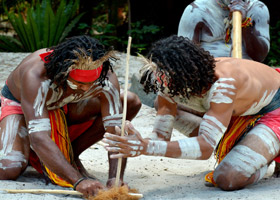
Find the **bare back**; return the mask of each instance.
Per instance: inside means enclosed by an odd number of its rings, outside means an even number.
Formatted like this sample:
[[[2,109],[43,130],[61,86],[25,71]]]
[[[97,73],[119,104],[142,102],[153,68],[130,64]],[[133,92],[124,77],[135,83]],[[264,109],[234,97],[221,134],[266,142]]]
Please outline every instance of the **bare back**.
[[[234,115],[248,115],[255,114],[263,107],[270,103],[270,102],[280,86],[280,74],[276,70],[265,65],[261,63],[249,60],[243,59],[221,58],[215,59],[219,62],[216,63],[215,73],[218,79],[228,77],[230,77],[234,79],[236,83],[233,84],[237,87],[236,95],[234,101]]]

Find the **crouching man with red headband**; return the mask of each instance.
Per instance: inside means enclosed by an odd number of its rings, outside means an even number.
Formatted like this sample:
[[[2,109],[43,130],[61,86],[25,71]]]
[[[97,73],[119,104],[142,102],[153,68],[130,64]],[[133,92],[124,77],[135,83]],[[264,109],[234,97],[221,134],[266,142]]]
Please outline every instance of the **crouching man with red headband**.
[[[115,132],[114,126],[121,126],[123,94],[121,96],[118,80],[113,70],[109,60],[114,58],[112,52],[106,52],[103,46],[97,40],[87,36],[75,36],[60,44],[49,49],[41,49],[27,56],[9,76],[1,92],[0,141],[0,180],[12,180],[17,178],[26,168],[29,164],[55,184],[67,187],[71,187],[87,196],[96,194],[99,189],[103,189],[103,185],[99,181],[90,178],[79,159],[81,153],[95,143],[102,139],[105,132]],[[131,120],[136,116],[142,104],[136,94],[128,92],[128,108],[127,119]],[[108,188],[113,185],[117,169],[117,160],[109,160],[109,174],[107,184]],[[119,184],[123,184],[123,177],[126,160],[124,158],[121,173],[121,180]]]

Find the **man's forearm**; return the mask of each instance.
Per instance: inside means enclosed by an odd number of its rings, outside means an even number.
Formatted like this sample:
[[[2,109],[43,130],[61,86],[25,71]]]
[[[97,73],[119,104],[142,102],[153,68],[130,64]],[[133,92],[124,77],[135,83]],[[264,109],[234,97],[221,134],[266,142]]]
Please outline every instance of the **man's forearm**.
[[[38,142],[38,140],[34,143],[32,145],[33,150],[35,151],[41,161],[54,173],[58,175],[58,176],[72,184],[74,184],[77,180],[81,178],[82,176],[66,159],[55,143],[51,140],[51,138],[47,136],[46,138],[40,140],[43,142]]]
[[[242,37],[244,41],[245,44],[245,48],[247,53],[252,59],[256,61],[261,62],[264,60],[267,55],[269,50],[267,45],[265,41],[267,39],[263,37],[262,37],[258,31],[256,31],[254,27],[247,27],[242,29]],[[255,50],[258,49],[258,51]]]

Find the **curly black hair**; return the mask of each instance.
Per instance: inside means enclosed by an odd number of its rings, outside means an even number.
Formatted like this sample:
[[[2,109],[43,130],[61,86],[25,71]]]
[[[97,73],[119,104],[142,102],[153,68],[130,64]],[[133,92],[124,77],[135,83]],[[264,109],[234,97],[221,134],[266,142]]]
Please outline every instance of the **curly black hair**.
[[[187,38],[174,35],[153,43],[152,47],[147,56],[147,58],[151,58],[153,62],[157,65],[157,71],[158,77],[162,77],[164,74],[168,79],[168,86],[169,92],[172,96],[181,95],[184,97],[188,98],[192,95],[200,95],[204,89],[208,89],[210,84],[213,84],[215,80],[214,71],[216,61],[213,56],[211,56],[209,52],[204,50],[196,45]],[[159,91],[163,92],[164,88],[162,79],[160,84],[154,77],[153,79],[154,73],[148,70],[142,74],[140,82],[144,86],[144,90],[146,93],[153,92],[155,93]]]
[[[105,55],[106,51],[103,45],[96,39],[85,35],[80,36],[76,36],[68,38],[63,42],[59,44],[48,49],[49,50],[53,50],[53,52],[45,58],[47,63],[45,63],[46,73],[48,77],[51,81],[51,83],[55,82],[58,88],[61,84],[64,89],[66,88],[66,81],[69,75],[67,72],[69,67],[74,63],[73,60],[78,60],[78,57],[75,51],[81,53],[86,53],[86,55],[91,57],[93,61],[97,60]],[[103,63],[103,68],[100,76],[98,80],[102,87],[105,86],[104,81],[109,70],[113,71],[112,67],[109,60]]]

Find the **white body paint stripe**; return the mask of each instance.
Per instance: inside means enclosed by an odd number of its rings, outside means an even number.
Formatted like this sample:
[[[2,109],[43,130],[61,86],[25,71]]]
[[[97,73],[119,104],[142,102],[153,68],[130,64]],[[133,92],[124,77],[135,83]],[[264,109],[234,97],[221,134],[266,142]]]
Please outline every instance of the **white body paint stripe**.
[[[0,162],[0,168],[5,170],[5,169],[22,167],[22,162],[26,163],[27,162],[22,152],[13,150],[13,147],[17,134],[21,134],[18,132],[19,128],[19,121],[15,115],[11,115],[8,121],[7,122],[5,129],[0,129],[0,133],[2,130],[1,136],[2,148],[0,151],[0,161],[5,160],[8,160],[13,161],[8,164],[10,165],[5,166]]]
[[[103,116],[103,121],[115,119],[122,118],[122,114],[115,114],[117,115],[112,115],[104,117]]]
[[[131,144],[138,145],[142,144],[141,143],[140,141],[130,140],[126,141]]]
[[[267,91],[264,92],[263,96],[259,102],[255,102],[246,112],[241,115],[242,116],[250,115],[258,113],[261,109],[270,103],[277,91],[278,90],[274,91],[272,90],[267,96]]]
[[[105,129],[108,127],[117,126],[121,127],[122,121],[122,114],[116,114],[111,116],[107,116],[103,118],[102,118]]]
[[[202,154],[199,143],[196,137],[192,137],[194,138],[190,138],[178,140],[179,146],[181,151],[181,155],[180,158],[187,159],[196,159],[200,158]]]
[[[104,122],[104,126],[106,130],[107,127],[115,127],[116,126],[121,127],[122,123],[122,122],[121,118],[120,120],[108,120]]]
[[[42,118],[44,119],[40,119],[30,120],[28,126],[29,134],[36,132],[48,131],[52,130],[51,129],[50,119],[48,118]]]
[[[3,146],[0,152],[0,155],[6,155],[11,152],[12,152],[13,145],[16,138],[17,132],[18,132],[19,122],[16,117],[15,115],[11,115],[8,121],[7,122],[5,129],[2,130],[2,134],[1,139]]]
[[[255,135],[261,139],[266,145],[266,146],[268,149],[270,154],[276,156],[278,153],[280,149],[279,140],[276,136],[275,134],[270,128],[263,124],[258,124],[258,125],[254,127],[254,129],[249,132],[248,135]]]
[[[245,176],[249,178],[250,177],[254,174],[256,173],[256,171],[267,164],[267,162],[266,158],[262,155],[256,152],[250,148],[244,145],[236,145],[238,146],[234,147],[221,164],[225,163],[229,164],[232,168],[240,172]],[[214,174],[214,180],[217,180],[215,179],[216,177],[214,172]]]
[[[148,155],[159,156],[165,156],[167,149],[167,142],[163,141],[156,141],[150,140],[148,144],[147,149],[146,151]]]
[[[222,131],[224,133],[226,130],[228,128],[224,126],[219,120],[212,116],[208,115],[205,114],[203,117],[204,120],[208,120],[213,122],[213,123],[217,125],[217,127],[221,129],[221,133]]]
[[[33,107],[35,111],[35,115],[36,117],[41,116],[42,116],[44,106],[45,106],[46,99],[50,84],[51,80],[50,79],[43,81],[41,84],[41,86],[38,90],[38,92],[35,100],[34,103]]]
[[[232,98],[231,98],[226,94],[235,95],[235,93],[231,91],[227,90],[230,89],[234,90],[236,89],[234,85],[232,84],[224,83],[222,82],[229,81],[235,82],[235,79],[231,78],[220,78],[214,83],[210,90],[209,95],[209,102],[218,103],[226,103],[228,104],[233,102]]]
[[[68,80],[67,79],[67,83],[70,88],[74,90],[75,90],[79,87],[76,85],[72,82]]]
[[[155,132],[163,136],[165,137],[163,138],[169,139],[171,137],[173,126],[175,120],[174,116],[170,115],[157,115],[155,119],[154,127],[153,132]]]

